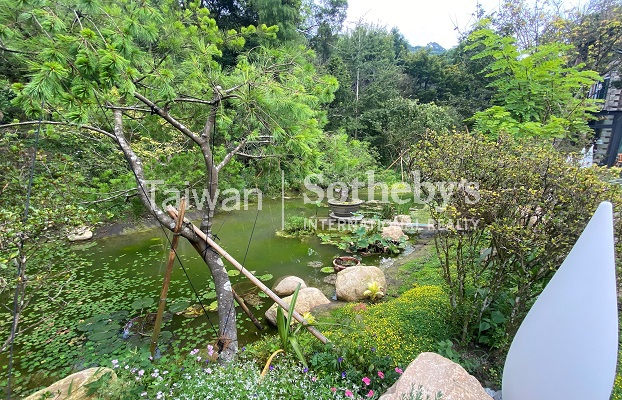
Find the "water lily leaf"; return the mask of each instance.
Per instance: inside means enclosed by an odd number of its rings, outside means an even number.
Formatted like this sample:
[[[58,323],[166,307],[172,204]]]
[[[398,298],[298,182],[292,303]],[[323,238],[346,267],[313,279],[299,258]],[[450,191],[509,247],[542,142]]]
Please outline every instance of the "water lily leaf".
[[[240,275],[240,271],[236,270],[228,270],[227,273],[230,277],[234,277]]]
[[[218,302],[219,301],[215,300],[207,307],[206,308],[207,311],[216,311],[218,308]]]
[[[131,304],[131,308],[136,310],[143,309],[149,307],[154,304],[154,300],[152,298],[148,297],[138,299]]]
[[[129,316],[129,312],[124,310],[120,311],[117,311],[110,314],[110,319],[114,321],[120,321],[125,319]]]
[[[334,273],[334,268],[332,267],[324,267],[320,269],[321,272],[326,273]]]
[[[272,279],[273,277],[273,275],[268,273],[257,277],[258,279],[262,281],[266,281]]]
[[[90,335],[89,336],[89,340],[96,342],[112,338],[116,336],[117,335],[117,331],[113,330],[108,330],[110,331],[105,331],[95,332]]]
[[[177,301],[169,306],[169,312],[173,313],[177,313],[181,312],[190,306],[190,302],[186,301]]]
[[[159,337],[158,341],[161,343],[169,342],[172,338],[173,334],[169,331],[161,331]]]
[[[84,323],[95,323],[103,320],[108,319],[109,315],[107,314],[99,314],[101,315],[96,315],[89,318],[84,321]]]

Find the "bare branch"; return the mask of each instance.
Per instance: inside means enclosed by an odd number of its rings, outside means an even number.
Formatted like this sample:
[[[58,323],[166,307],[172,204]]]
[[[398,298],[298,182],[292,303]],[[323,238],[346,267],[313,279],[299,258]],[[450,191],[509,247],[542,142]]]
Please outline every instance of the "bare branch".
[[[0,129],[4,129],[13,127],[34,125],[38,125],[39,123],[47,125],[51,125],[70,126],[80,129],[84,129],[93,131],[104,135],[116,140],[115,136],[111,133],[100,128],[95,127],[87,125],[80,125],[66,122],[48,121],[37,121],[25,121],[23,122],[0,125]]]
[[[161,117],[168,122],[175,128],[181,132],[192,140],[200,146],[204,143],[201,137],[193,132],[188,128],[174,118],[167,112],[158,106],[150,100],[139,93],[135,91],[134,97],[150,107],[153,112]]]
[[[245,145],[248,139],[249,138],[245,138],[231,151],[226,155],[216,168],[217,171],[219,171],[231,160],[233,156],[239,152],[241,148]]]
[[[77,203],[79,204],[94,204],[109,201],[122,196],[125,196],[127,202],[127,199],[136,195],[137,194],[128,194],[131,192],[137,190],[137,188],[131,188],[133,189],[123,190],[118,193],[106,198],[93,201],[87,201]]]
[[[180,102],[197,103],[201,104],[212,105],[216,104],[220,101],[218,100],[206,100],[191,98],[179,98],[172,100],[175,102]]]
[[[123,118],[121,110],[114,110],[114,134],[119,145],[126,158],[130,168],[134,173],[138,190],[138,195],[141,200],[147,209],[150,210],[159,222],[168,229],[173,230],[175,226],[175,221],[167,214],[160,209],[147,195],[148,190],[141,159],[136,155],[130,145],[125,138],[123,131]],[[186,227],[181,230],[181,235],[193,242],[198,240],[195,233]]]
[[[254,155],[243,153],[239,153],[239,152],[235,155],[242,157],[252,159],[261,159],[278,157],[280,156],[275,154],[263,155]]]
[[[148,113],[152,112],[152,110],[138,107],[122,106],[109,105],[111,104],[105,106],[105,108],[110,109],[118,109],[126,111],[135,111]]]

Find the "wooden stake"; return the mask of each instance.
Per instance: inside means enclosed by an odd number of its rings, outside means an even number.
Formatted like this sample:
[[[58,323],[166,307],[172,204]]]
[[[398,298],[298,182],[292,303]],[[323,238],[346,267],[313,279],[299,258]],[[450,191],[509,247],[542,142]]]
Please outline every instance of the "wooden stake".
[[[260,331],[264,329],[263,325],[260,322],[254,315],[250,309],[249,309],[245,303],[244,299],[236,293],[234,289],[232,287],[232,293],[236,301],[242,309],[247,315],[251,320],[257,328]]]
[[[159,335],[169,286],[176,254],[176,250],[179,240],[179,233],[181,230],[184,218],[186,204],[186,200],[183,196],[181,199],[180,206],[179,218],[177,218],[167,264],[162,288],[159,300],[159,304],[154,328],[150,348],[151,356],[155,358],[155,352]]]
[[[287,312],[289,312],[289,305],[286,303],[249,271],[245,268],[227,252],[198,228],[194,224],[190,223],[190,225],[197,236],[203,240],[218,253],[233,265],[254,284]],[[306,328],[313,335],[324,344],[328,343],[328,339],[314,327],[308,324],[308,323],[299,313],[292,309],[292,316]],[[167,213],[173,218],[177,218],[178,213],[176,209],[169,205],[166,209]]]

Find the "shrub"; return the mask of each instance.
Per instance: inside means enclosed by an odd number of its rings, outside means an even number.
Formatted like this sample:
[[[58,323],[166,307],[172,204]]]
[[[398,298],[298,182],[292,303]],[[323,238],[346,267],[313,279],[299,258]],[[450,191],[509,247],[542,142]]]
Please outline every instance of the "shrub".
[[[621,187],[601,181],[599,168],[581,168],[555,149],[551,143],[502,135],[494,142],[479,135],[457,133],[433,135],[416,147],[417,162],[412,166],[420,171],[422,181],[434,183],[460,181],[450,199],[443,199],[438,190],[435,196],[428,192],[426,201],[438,223],[435,244],[449,293],[453,324],[459,330],[463,345],[473,339],[493,347],[505,348],[534,300],[563,261],[601,201],[610,200],[615,206],[622,203]],[[620,231],[621,225],[617,220],[616,230]]]

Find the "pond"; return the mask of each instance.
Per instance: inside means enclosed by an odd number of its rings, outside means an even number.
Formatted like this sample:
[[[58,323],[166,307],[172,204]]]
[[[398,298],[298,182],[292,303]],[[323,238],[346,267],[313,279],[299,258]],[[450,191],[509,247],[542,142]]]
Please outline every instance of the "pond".
[[[321,267],[331,266],[333,258],[344,253],[334,246],[322,244],[316,236],[297,238],[285,238],[276,235],[277,230],[281,229],[283,216],[281,200],[264,200],[260,212],[251,205],[249,209],[216,214],[213,223],[213,230],[218,236],[217,242],[248,269],[261,278],[268,287],[272,287],[276,280],[286,275],[295,275],[303,279],[310,286],[320,288],[328,298],[334,297],[334,287],[324,282],[327,274],[320,271]],[[137,283],[124,289],[124,296],[129,299],[147,296],[157,300],[160,292],[169,249],[170,232],[157,228],[148,230],[103,238],[95,241],[96,245],[83,251],[94,265],[84,273],[95,280],[105,279],[110,270],[117,270],[116,277],[119,281],[128,281]],[[211,276],[207,267],[188,241],[183,239],[179,241],[178,254],[184,268],[175,262],[167,303],[185,302],[198,303],[194,291],[198,292],[202,302],[206,307],[214,300],[215,296],[211,283]],[[262,294],[242,275],[230,277],[235,290],[249,302],[253,311],[263,324],[268,327],[263,315],[273,302]],[[182,327],[188,331],[199,332],[199,327],[208,327],[205,334],[213,333],[212,324],[217,325],[217,312],[209,312],[209,322],[206,317],[187,318],[181,315],[174,315],[170,324],[174,331]],[[314,204],[304,204],[301,199],[285,200],[285,218],[292,215],[302,216],[327,215],[329,211],[325,208],[318,209]],[[238,314],[240,321],[240,346],[272,330],[257,331],[245,314]],[[102,293],[101,297],[95,301],[106,302],[110,293]],[[377,262],[379,257],[367,257],[368,262]],[[224,261],[228,270],[236,270],[229,263]],[[158,306],[154,303],[149,311],[154,311]]]
[[[62,295],[65,306],[59,312],[57,304],[40,299],[31,304],[21,323],[25,326],[45,317],[36,327],[19,336],[15,348],[16,363],[14,393],[47,384],[74,371],[88,366],[106,364],[129,349],[149,348],[149,330],[122,339],[127,322],[134,317],[156,311],[169,249],[170,232],[155,227],[126,234],[97,237],[91,241],[74,245],[73,249],[91,262],[91,267],[75,269]],[[283,213],[281,199],[264,199],[260,212],[251,205],[249,209],[216,214],[212,226],[220,245],[270,287],[282,276],[295,275],[305,280],[308,286],[317,287],[329,298],[334,297],[334,286],[323,282],[328,274],[320,271],[322,267],[332,266],[332,259],[345,253],[332,245],[322,244],[316,235],[303,238],[284,238],[275,234],[282,227],[283,216],[327,217],[329,210],[297,199],[285,200]],[[195,290],[207,308],[214,302],[215,294],[209,270],[189,243],[183,239],[179,241],[178,253],[184,268],[176,261],[167,300],[167,309],[198,304]],[[192,318],[170,312],[163,326],[163,353],[170,353],[169,349],[201,347],[216,341],[218,317],[215,311]],[[241,275],[231,277],[233,285],[267,329],[259,332],[242,311],[237,309],[240,347],[276,330],[267,323],[263,314],[273,303]],[[382,261],[380,256],[368,256],[362,261],[369,265],[377,265]],[[0,355],[0,367],[7,369],[7,353]],[[4,327],[10,322],[9,314],[3,310]],[[230,271],[236,269],[224,263]]]

